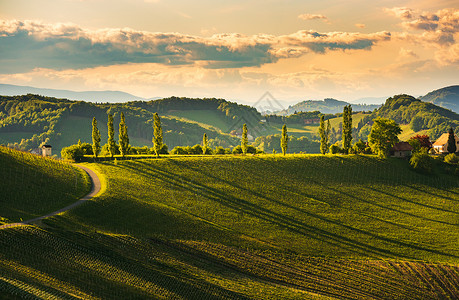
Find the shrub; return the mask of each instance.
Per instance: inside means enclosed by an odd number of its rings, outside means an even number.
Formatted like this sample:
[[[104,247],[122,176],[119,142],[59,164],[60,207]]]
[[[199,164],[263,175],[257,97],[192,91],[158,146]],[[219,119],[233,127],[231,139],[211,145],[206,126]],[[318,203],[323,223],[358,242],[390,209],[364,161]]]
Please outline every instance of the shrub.
[[[353,152],[357,154],[361,154],[365,153],[366,144],[360,138],[359,141],[356,142],[353,147]]]
[[[177,146],[172,149],[171,154],[176,155],[184,155],[189,153],[187,152],[186,147]]]
[[[82,143],[80,146],[80,147],[82,150],[84,155],[93,155],[93,153],[92,144],[86,143]]]
[[[192,147],[191,146],[191,150],[189,154],[191,154],[198,155],[203,154],[203,150],[201,145],[199,144],[197,144]]]
[[[238,146],[234,147],[232,151],[233,154],[242,154],[242,148],[239,144]]]
[[[131,147],[130,150],[130,154],[144,155],[147,154],[154,154],[154,150],[149,148],[150,147],[144,146],[142,147]]]
[[[428,155],[427,151],[423,151],[421,150],[420,152],[413,154],[413,155],[410,160],[410,164],[413,169],[419,172],[424,173],[431,173],[432,171],[433,165],[433,161],[429,154]]]
[[[102,147],[100,155],[103,156],[108,156],[110,155],[109,146],[110,145],[106,144]],[[115,155],[119,155],[120,154],[119,147],[116,143],[115,145]]]
[[[253,146],[252,145],[248,145],[247,148],[247,153],[254,154],[258,153],[257,152],[257,149]]]
[[[219,146],[215,148],[214,154],[221,155],[225,154],[225,149],[223,147]]]
[[[71,145],[71,146],[63,148],[61,151],[61,157],[68,160],[76,161],[80,161],[81,159],[84,155],[83,149],[78,145]]]
[[[342,152],[342,149],[336,144],[334,144],[330,146],[329,152],[332,154],[337,154]]]
[[[459,158],[456,154],[452,153],[450,154],[449,154],[444,157],[444,161],[447,163],[452,164],[458,164],[459,162]]]
[[[163,143],[160,150],[159,149],[159,154],[169,154],[168,150],[168,146],[167,145]]]

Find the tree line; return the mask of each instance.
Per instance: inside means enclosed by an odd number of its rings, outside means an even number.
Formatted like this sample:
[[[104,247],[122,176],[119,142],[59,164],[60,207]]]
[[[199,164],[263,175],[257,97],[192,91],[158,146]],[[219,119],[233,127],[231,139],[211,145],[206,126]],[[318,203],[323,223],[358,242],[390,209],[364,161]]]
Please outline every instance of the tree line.
[[[141,147],[132,147],[129,143],[129,137],[124,112],[120,112],[120,117],[118,143],[115,140],[115,133],[113,121],[113,115],[108,114],[107,127],[108,137],[105,145],[101,147],[101,135],[96,117],[92,118],[92,144],[78,142],[78,144],[63,148],[60,155],[65,159],[77,161],[85,155],[93,155],[96,159],[101,153],[105,156],[109,155],[112,159],[116,155],[120,155],[124,157],[128,154],[152,154],[147,146]],[[178,146],[171,151],[171,154],[249,154],[265,153],[248,144],[248,129],[246,124],[243,124],[242,136],[240,145],[235,147],[231,150],[217,146],[214,152],[209,145],[209,140],[206,132],[203,136],[202,146],[198,144],[192,147],[188,146],[184,147]],[[161,154],[168,154],[167,146],[163,141],[163,132],[159,115],[155,112],[153,127],[153,150],[158,158]],[[280,145],[284,156],[287,152],[289,138],[287,132],[287,126],[284,124],[280,141]]]

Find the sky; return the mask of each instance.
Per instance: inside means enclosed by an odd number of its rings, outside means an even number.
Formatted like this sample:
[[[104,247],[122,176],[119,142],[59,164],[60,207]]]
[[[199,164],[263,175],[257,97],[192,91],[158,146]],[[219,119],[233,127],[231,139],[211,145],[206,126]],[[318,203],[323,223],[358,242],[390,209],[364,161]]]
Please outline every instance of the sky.
[[[284,105],[306,100],[330,98],[349,101],[372,97],[381,98],[403,93],[420,96],[439,88],[459,83],[459,0],[320,0],[244,0],[194,0],[0,0],[0,83],[80,91],[95,90],[117,90],[148,98],[176,96],[193,97],[217,97],[248,104],[256,103],[267,92]]]

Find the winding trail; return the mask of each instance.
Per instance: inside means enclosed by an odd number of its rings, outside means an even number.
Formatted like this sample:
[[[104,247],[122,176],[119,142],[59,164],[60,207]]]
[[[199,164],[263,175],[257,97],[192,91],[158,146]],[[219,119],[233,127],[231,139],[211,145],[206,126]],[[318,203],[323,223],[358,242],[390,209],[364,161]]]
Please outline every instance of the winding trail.
[[[101,189],[101,183],[99,178],[94,171],[86,167],[79,165],[74,165],[82,169],[90,176],[92,183],[92,187],[90,192],[82,198],[76,202],[63,208],[49,214],[32,219],[23,222],[7,224],[0,226],[0,229],[15,227],[20,226],[28,225],[32,223],[49,217],[54,216],[69,210],[82,204],[91,199],[98,194]]]

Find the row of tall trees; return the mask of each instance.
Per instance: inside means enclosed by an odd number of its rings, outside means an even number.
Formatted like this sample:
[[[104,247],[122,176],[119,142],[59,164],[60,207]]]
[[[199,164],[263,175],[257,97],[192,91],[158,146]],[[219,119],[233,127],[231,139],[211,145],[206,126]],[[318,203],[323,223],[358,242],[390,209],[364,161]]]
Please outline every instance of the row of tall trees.
[[[119,132],[119,147],[118,147],[120,154],[124,157],[129,151],[130,147],[129,143],[129,139],[125,117],[122,111],[120,115]],[[159,156],[160,152],[163,147],[163,136],[160,118],[156,112],[154,115],[154,136],[152,141],[156,155]],[[115,134],[113,120],[113,115],[109,114],[107,123],[108,131],[108,136],[107,145],[108,151],[111,157],[115,156],[117,147],[115,139]],[[92,123],[92,147],[94,156],[97,158],[101,150],[101,137],[100,132],[97,126],[97,121],[94,116]]]

